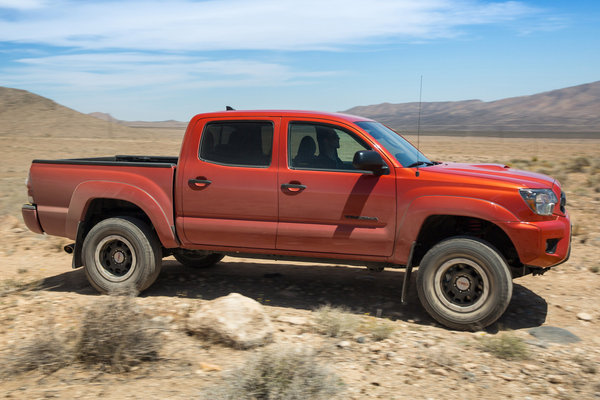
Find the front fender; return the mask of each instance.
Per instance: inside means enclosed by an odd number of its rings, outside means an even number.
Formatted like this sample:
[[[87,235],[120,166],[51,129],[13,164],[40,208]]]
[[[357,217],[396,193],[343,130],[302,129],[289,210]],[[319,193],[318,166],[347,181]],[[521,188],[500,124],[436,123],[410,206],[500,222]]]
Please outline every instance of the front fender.
[[[72,195],[68,211],[65,228],[67,236],[72,239],[76,238],[79,222],[84,220],[89,206],[93,200],[101,198],[127,201],[139,207],[149,218],[163,246],[167,248],[179,247],[178,241],[173,230],[174,224],[171,199],[161,191],[157,190],[154,196],[139,187],[121,182],[105,181],[86,181],[76,187]]]
[[[416,241],[423,223],[428,217],[436,215],[449,215],[471,217],[493,222],[513,222],[518,221],[517,217],[507,209],[500,205],[491,201],[475,198],[455,196],[441,196],[434,195],[419,197],[413,200],[399,217],[398,222],[397,241],[394,253],[394,261],[399,264],[406,264],[411,244]]]

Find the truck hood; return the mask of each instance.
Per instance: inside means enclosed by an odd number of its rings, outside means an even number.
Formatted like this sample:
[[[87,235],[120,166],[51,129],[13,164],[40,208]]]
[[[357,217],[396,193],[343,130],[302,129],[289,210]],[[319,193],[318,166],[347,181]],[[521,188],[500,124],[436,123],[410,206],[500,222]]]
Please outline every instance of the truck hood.
[[[538,173],[514,169],[504,165],[498,164],[478,164],[452,163],[448,162],[422,168],[422,171],[426,170],[432,172],[478,178],[499,180],[515,184],[521,187],[534,188],[551,188],[557,182],[551,177]]]

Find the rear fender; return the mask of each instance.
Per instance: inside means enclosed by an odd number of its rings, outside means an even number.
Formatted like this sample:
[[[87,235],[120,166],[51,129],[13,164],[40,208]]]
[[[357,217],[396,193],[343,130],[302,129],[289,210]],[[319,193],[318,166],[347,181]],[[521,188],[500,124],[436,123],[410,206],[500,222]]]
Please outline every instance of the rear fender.
[[[66,233],[69,238],[76,239],[79,222],[84,220],[89,206],[93,200],[101,198],[127,201],[139,207],[149,218],[163,246],[167,248],[178,247],[179,243],[174,230],[174,221],[172,213],[173,202],[169,197],[157,188],[155,197],[136,186],[120,182],[102,181],[86,181],[77,186],[72,195],[66,222]]]

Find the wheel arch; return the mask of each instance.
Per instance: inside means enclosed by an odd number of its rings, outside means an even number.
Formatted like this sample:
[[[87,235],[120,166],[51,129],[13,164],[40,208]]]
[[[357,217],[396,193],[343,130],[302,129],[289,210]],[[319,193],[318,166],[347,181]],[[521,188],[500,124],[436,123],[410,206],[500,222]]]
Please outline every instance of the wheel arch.
[[[516,248],[510,238],[501,227],[488,220],[469,216],[451,215],[430,215],[423,223],[417,237],[417,245],[414,256],[414,265],[418,265],[427,251],[437,244],[452,237],[469,237],[476,238],[490,244],[503,256],[511,270],[512,277],[522,276],[523,265],[520,261]]]
[[[156,198],[138,187],[131,185],[117,182],[95,181],[88,181],[81,184],[74,190],[69,207],[66,223],[66,232],[68,237],[79,239],[85,236],[94,224],[106,218],[118,216],[134,216],[143,220],[154,229],[162,245],[166,248],[178,247],[179,241],[176,235],[172,209],[173,205],[167,198]]]

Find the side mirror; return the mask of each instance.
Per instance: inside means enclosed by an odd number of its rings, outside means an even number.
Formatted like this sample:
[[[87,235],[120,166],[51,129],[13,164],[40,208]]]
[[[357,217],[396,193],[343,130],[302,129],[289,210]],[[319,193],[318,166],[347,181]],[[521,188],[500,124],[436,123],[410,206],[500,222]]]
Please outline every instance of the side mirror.
[[[353,165],[356,169],[370,171],[376,176],[383,175],[389,173],[389,169],[387,165],[383,160],[379,153],[375,151],[371,150],[362,150],[356,152],[353,159]]]

